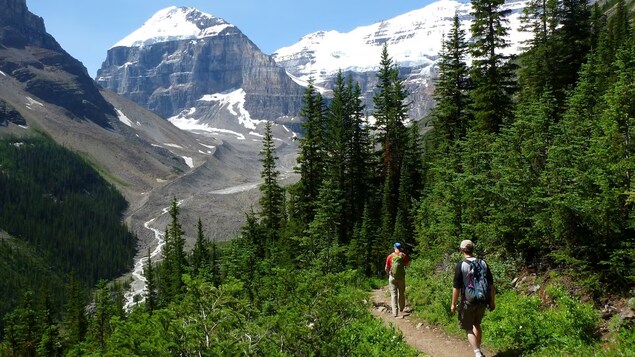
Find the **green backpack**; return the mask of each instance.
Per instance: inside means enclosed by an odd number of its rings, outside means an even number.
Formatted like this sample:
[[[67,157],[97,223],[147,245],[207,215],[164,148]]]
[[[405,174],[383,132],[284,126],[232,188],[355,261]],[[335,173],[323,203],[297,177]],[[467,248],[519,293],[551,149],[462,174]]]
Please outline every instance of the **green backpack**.
[[[400,254],[393,253],[392,256],[392,261],[391,274],[394,279],[404,279],[405,277],[405,271],[404,256],[401,252]]]

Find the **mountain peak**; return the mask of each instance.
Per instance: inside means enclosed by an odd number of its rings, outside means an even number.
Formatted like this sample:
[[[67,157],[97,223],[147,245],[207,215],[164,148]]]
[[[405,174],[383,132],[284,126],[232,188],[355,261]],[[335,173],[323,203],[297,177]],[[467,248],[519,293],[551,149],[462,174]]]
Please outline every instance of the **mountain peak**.
[[[192,7],[181,7],[171,6],[156,13],[138,29],[114,45],[113,47],[137,47],[148,46],[156,43],[196,39],[217,35],[227,28],[234,26],[221,19],[200,11]]]

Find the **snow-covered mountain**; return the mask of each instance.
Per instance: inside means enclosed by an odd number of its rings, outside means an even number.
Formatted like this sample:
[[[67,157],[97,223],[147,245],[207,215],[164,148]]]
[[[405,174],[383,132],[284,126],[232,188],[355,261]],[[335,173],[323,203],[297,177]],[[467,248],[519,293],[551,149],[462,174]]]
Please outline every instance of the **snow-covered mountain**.
[[[294,77],[305,81],[312,77],[318,86],[331,87],[334,77],[339,70],[350,73],[367,90],[368,104],[372,103],[372,90],[375,84],[374,77],[380,61],[380,55],[383,45],[387,43],[390,56],[398,64],[418,107],[413,107],[411,114],[415,118],[422,116],[429,108],[431,104],[432,79],[435,74],[435,67],[441,47],[443,36],[450,31],[455,13],[459,15],[463,27],[469,35],[471,5],[468,1],[440,0],[421,8],[390,19],[357,28],[347,33],[342,33],[335,31],[321,31],[306,35],[293,45],[278,49],[273,55],[274,59]],[[520,22],[519,17],[526,4],[527,0],[508,0],[504,7],[513,11],[509,19],[510,32],[509,39],[510,45],[508,52],[517,52],[522,41],[528,38],[529,34],[518,31]]]
[[[300,110],[303,88],[292,80],[280,66],[269,56],[263,53],[235,26],[222,19],[189,7],[169,7],[158,12],[136,30],[109,49],[107,57],[97,75],[97,83],[150,109],[183,129],[229,139],[257,138],[260,142],[264,120],[277,120],[279,124],[287,123],[287,129],[294,124],[290,119]],[[279,137],[290,140],[294,136],[281,126],[274,127]]]
[[[228,239],[236,236],[245,219],[244,213],[257,204],[261,165],[258,154],[262,147],[262,137],[265,120],[274,120],[273,135],[276,144],[279,170],[284,173],[289,172],[295,164],[297,149],[294,130],[299,126],[295,116],[301,108],[303,89],[270,56],[265,54],[235,26],[222,19],[190,7],[170,7],[158,12],[137,29],[111,47],[97,75],[96,81],[102,86],[154,112],[196,139],[205,158],[204,162],[193,160],[194,167],[181,177],[147,194],[147,201],[132,217],[135,226],[153,241],[155,235],[145,225],[151,218],[156,218],[169,203],[169,198],[176,197],[181,201],[181,217],[184,227],[194,227],[200,217],[208,229],[205,236],[211,239]],[[166,214],[152,223],[152,227],[163,227],[167,222]],[[177,149],[171,142],[163,141],[160,148],[172,151]],[[131,117],[123,124],[136,126],[136,120]],[[230,190],[235,187],[246,188],[238,191]]]
[[[130,34],[111,47],[136,47],[149,46],[157,43],[184,40],[194,40],[217,35],[227,28],[234,26],[219,18],[214,17],[191,8],[180,8],[173,6],[159,11],[153,16],[140,28]]]

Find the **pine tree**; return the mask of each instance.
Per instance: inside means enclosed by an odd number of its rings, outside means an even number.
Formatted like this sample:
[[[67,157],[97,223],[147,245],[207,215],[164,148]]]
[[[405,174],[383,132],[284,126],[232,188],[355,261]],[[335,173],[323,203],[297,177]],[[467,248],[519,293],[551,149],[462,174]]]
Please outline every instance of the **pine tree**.
[[[472,110],[475,122],[474,126],[477,130],[494,133],[498,133],[502,125],[511,119],[513,111],[513,103],[512,96],[516,89],[512,63],[510,61],[511,57],[501,52],[510,46],[507,40],[508,30],[507,23],[510,10],[503,10],[504,0],[472,0],[473,18],[471,29],[473,39],[470,48],[470,53],[473,59],[470,75],[473,87],[470,93]]]
[[[192,253],[192,261],[191,263],[192,267],[193,275],[196,276],[206,267],[209,262],[209,254],[205,240],[202,223],[201,219],[199,218],[197,226],[197,239],[194,246]]]
[[[47,289],[43,294],[41,305],[39,309],[38,318],[40,326],[40,330],[41,338],[38,344],[36,354],[39,356],[44,356],[53,357],[62,356],[62,340],[60,334],[59,327],[56,320],[56,313],[52,295]]]
[[[350,168],[349,181],[350,187],[347,191],[347,197],[367,197],[374,188],[372,186],[376,166],[373,160],[374,156],[373,141],[371,137],[369,125],[364,114],[364,106],[361,99],[361,89],[358,82],[353,87],[351,77],[349,77],[348,85],[351,93],[349,104],[351,117],[352,134],[350,142],[349,155]],[[358,198],[351,201],[351,212],[354,224],[361,223],[366,201]]]
[[[39,344],[39,328],[37,318],[37,312],[35,304],[33,300],[33,292],[27,291],[23,296],[20,306],[6,316],[5,318],[7,326],[5,329],[6,338],[12,350],[14,356],[18,356],[35,357],[38,344]]]
[[[337,272],[342,268],[341,263],[340,232],[342,204],[343,204],[341,195],[337,188],[332,181],[327,179],[323,184],[318,200],[317,211],[314,219],[308,226],[307,233],[310,243],[309,248],[314,250],[313,254],[316,258],[315,263],[320,270],[325,274]]]
[[[423,162],[423,150],[421,144],[422,140],[418,125],[411,125],[408,129],[405,146],[404,157],[402,165],[400,183],[398,193],[399,197],[398,202],[398,210],[396,215],[392,241],[397,242],[408,243],[415,244],[414,236],[415,230],[413,217],[415,209],[414,204],[420,199],[423,188],[424,173]]]
[[[148,248],[147,255],[147,260],[146,265],[144,268],[144,276],[146,283],[144,292],[145,302],[145,309],[151,316],[158,307],[159,301],[157,279],[154,265],[153,265],[151,253],[150,248]]]
[[[555,34],[558,51],[555,57],[557,70],[553,72],[553,80],[559,87],[554,87],[554,91],[561,87],[569,90],[575,85],[578,79],[578,74],[582,65],[587,59],[591,43],[591,28],[590,19],[591,15],[587,0],[562,0],[560,9],[559,24]]]
[[[300,174],[297,191],[298,218],[305,227],[312,220],[315,213],[315,203],[317,199],[320,187],[325,175],[325,157],[324,128],[325,124],[324,105],[322,97],[317,91],[313,84],[313,80],[310,80],[304,94],[303,106],[299,115],[306,120],[302,125],[303,132],[303,136],[300,140],[300,150],[297,161],[298,165],[296,169]]]
[[[214,286],[218,287],[221,282],[220,259],[219,251],[218,246],[215,239],[213,239],[210,246],[210,257],[209,264],[211,268],[210,275],[211,273],[211,281]]]
[[[67,340],[70,345],[75,345],[83,341],[86,335],[88,323],[85,311],[85,306],[87,305],[86,296],[79,282],[73,274],[71,274],[69,280],[66,290],[67,292],[67,297],[64,312],[63,324]]]
[[[352,228],[351,223],[353,219],[351,215],[350,200],[344,200],[344,195],[349,192],[350,173],[351,165],[349,149],[352,138],[352,117],[350,101],[351,102],[352,88],[346,85],[342,74],[340,70],[336,78],[335,86],[333,90],[333,97],[328,108],[327,123],[325,127],[325,136],[326,140],[329,144],[326,148],[326,157],[325,157],[327,169],[325,180],[329,180],[340,196],[338,200],[342,202],[344,206],[340,209],[341,217],[337,219],[340,223],[339,227],[340,231],[338,235],[341,242],[348,242]]]
[[[465,137],[468,123],[468,115],[467,111],[469,103],[468,91],[469,87],[468,67],[465,61],[468,49],[465,32],[461,29],[459,17],[455,14],[451,31],[443,42],[439,62],[439,76],[436,82],[433,97],[437,103],[432,111],[432,120],[434,143],[437,147],[436,150],[447,153],[447,145]]]
[[[112,311],[112,303],[110,297],[110,291],[105,280],[100,280],[97,285],[93,300],[93,316],[90,325],[90,339],[95,342],[102,352],[105,348],[106,341],[111,332],[110,319],[113,316]]]
[[[558,69],[556,61],[559,49],[554,35],[558,27],[559,19],[559,2],[555,0],[531,0],[523,11],[521,18],[521,30],[533,33],[532,38],[525,42],[526,50],[522,55],[520,59],[521,64],[519,80],[523,92],[519,99],[534,100],[546,90],[554,91],[559,107],[563,104],[565,93],[560,83],[555,82],[555,73]]]
[[[276,161],[278,158],[275,154],[275,145],[272,134],[272,124],[268,121],[265,126],[265,130],[263,140],[263,148],[260,153],[262,166],[261,177],[264,181],[260,187],[261,195],[259,201],[261,209],[260,213],[261,221],[267,241],[265,245],[265,249],[271,249],[274,243],[278,240],[284,219],[283,214],[284,192],[278,183],[279,172],[276,167]]]
[[[184,247],[185,241],[183,236],[184,232],[179,221],[179,202],[173,197],[169,211],[171,221],[166,230],[166,235],[162,261],[158,272],[160,281],[159,288],[160,305],[164,306],[179,296],[182,291],[183,285],[182,276],[186,271],[186,263]]]
[[[374,97],[375,110],[374,115],[376,119],[378,143],[380,147],[382,185],[383,189],[382,210],[382,235],[385,243],[391,239],[394,227],[394,223],[398,208],[398,192],[401,168],[404,152],[404,144],[406,140],[406,129],[404,124],[407,119],[407,106],[405,102],[407,95],[403,82],[399,77],[399,71],[388,54],[387,45],[384,45],[381,56],[380,67],[377,75],[378,79],[378,91]]]

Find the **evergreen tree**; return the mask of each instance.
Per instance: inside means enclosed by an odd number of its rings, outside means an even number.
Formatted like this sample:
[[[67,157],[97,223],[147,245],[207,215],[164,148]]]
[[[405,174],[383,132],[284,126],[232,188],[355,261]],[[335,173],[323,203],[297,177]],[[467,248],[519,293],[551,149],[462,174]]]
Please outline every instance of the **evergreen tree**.
[[[84,341],[88,327],[88,323],[85,311],[85,307],[87,304],[86,296],[82,288],[80,283],[73,274],[71,274],[67,288],[67,297],[64,312],[63,326],[67,342],[71,345],[75,345],[83,341]]]
[[[260,153],[262,166],[261,177],[264,181],[260,188],[262,194],[259,200],[261,210],[260,214],[261,222],[266,239],[265,249],[271,249],[274,243],[278,240],[284,219],[283,205],[284,203],[284,192],[278,183],[279,172],[276,167],[276,161],[278,158],[275,154],[275,145],[272,134],[271,123],[269,120],[265,126],[263,142],[263,148]]]
[[[163,253],[163,259],[158,272],[160,281],[159,290],[160,304],[165,305],[178,297],[182,290],[183,286],[182,276],[186,271],[186,263],[184,247],[185,241],[183,236],[184,232],[179,221],[179,202],[173,197],[169,211],[171,221],[166,230],[165,243]]]
[[[560,24],[556,32],[557,44],[559,51],[556,65],[558,70],[553,73],[554,77],[554,83],[558,83],[565,88],[570,88],[575,85],[582,65],[586,60],[591,44],[591,26],[590,21],[591,15],[587,0],[562,0],[560,11]]]
[[[504,0],[472,0],[473,18],[471,29],[473,39],[470,48],[470,53],[473,59],[470,74],[473,87],[470,93],[472,110],[475,122],[473,126],[480,131],[498,133],[502,125],[511,119],[513,110],[513,103],[512,96],[516,89],[512,62],[510,56],[503,54],[503,50],[509,47],[509,43],[506,38],[508,34],[507,19],[511,11],[503,9]]]
[[[468,74],[468,69],[465,59],[467,55],[468,47],[465,36],[465,31],[461,29],[458,14],[454,15],[452,28],[443,43],[439,61],[439,76],[436,81],[434,95],[436,104],[432,111],[432,121],[434,141],[438,151],[447,153],[446,145],[465,137],[468,123],[468,116],[467,111],[469,103],[468,91],[469,87]]]
[[[296,204],[298,205],[297,217],[305,227],[312,220],[315,213],[315,202],[317,202],[318,193],[325,174],[325,154],[324,131],[325,121],[323,97],[315,89],[312,78],[304,92],[303,105],[299,115],[306,120],[302,126],[303,132],[303,136],[300,140],[300,151],[297,160],[298,165],[296,169],[300,174],[300,180],[298,183]]]
[[[106,341],[111,332],[110,319],[113,316],[112,311],[112,303],[110,297],[110,293],[106,280],[100,280],[97,285],[93,301],[93,315],[89,330],[90,339],[96,343],[100,351],[104,350]]]
[[[218,287],[221,282],[220,259],[219,249],[215,239],[213,239],[211,243],[209,252],[210,257],[209,264],[211,268],[210,275],[211,273],[211,281],[214,286]]]
[[[493,175],[496,179],[494,189],[496,211],[492,214],[495,240],[493,245],[502,247],[516,255],[524,257],[528,261],[534,261],[542,252],[537,247],[542,245],[543,235],[538,230],[532,218],[539,214],[545,208],[541,203],[541,177],[545,169],[550,145],[553,140],[553,128],[558,114],[555,109],[556,98],[548,91],[537,99],[523,101],[518,107],[515,121],[511,127],[503,130],[493,148]]]
[[[351,94],[349,100],[349,112],[351,116],[351,122],[352,130],[350,142],[349,155],[350,168],[348,177],[350,186],[346,192],[347,197],[367,197],[374,188],[372,185],[376,166],[373,161],[374,153],[373,143],[370,132],[370,127],[364,114],[364,106],[361,99],[361,89],[358,82],[353,87],[351,77],[349,77],[347,87]],[[366,202],[362,199],[351,200],[351,214],[353,218],[352,225],[361,223]]]
[[[328,108],[327,123],[325,127],[325,136],[326,140],[329,144],[326,149],[326,162],[327,170],[325,179],[331,182],[336,192],[341,196],[336,199],[342,202],[343,206],[340,210],[342,216],[338,218],[340,231],[338,234],[338,241],[348,243],[352,229],[351,225],[353,220],[351,212],[351,200],[344,200],[344,195],[350,191],[350,174],[352,162],[350,161],[351,157],[349,151],[353,128],[352,121],[351,105],[352,87],[346,85],[341,71],[339,71],[336,80],[335,86],[333,90],[333,97]]]
[[[5,329],[6,338],[14,356],[18,356],[35,357],[38,344],[39,344],[39,330],[37,318],[37,312],[32,292],[28,291],[23,296],[20,306],[10,313],[5,318],[7,327]]]
[[[63,351],[61,338],[58,323],[57,325],[56,313],[52,296],[49,291],[45,291],[42,300],[38,318],[40,326],[41,338],[37,347],[36,355],[41,356],[53,357],[62,356]]]
[[[148,313],[152,316],[154,310],[158,309],[159,299],[158,292],[157,279],[154,265],[153,265],[150,248],[148,248],[147,255],[147,260],[146,265],[144,268],[144,276],[146,283],[144,292],[145,302],[145,308]]]
[[[192,253],[192,261],[191,263],[192,267],[193,275],[196,276],[206,267],[209,262],[209,254],[205,240],[202,223],[201,219],[199,218],[197,226],[197,239],[194,246]]]
[[[307,234],[309,241],[308,248],[314,252],[316,266],[325,274],[338,272],[342,267],[342,262],[340,240],[340,228],[342,216],[341,213],[343,204],[341,194],[338,189],[332,181],[327,179],[323,184],[319,196],[316,215],[314,219],[310,224],[307,230]]]
[[[556,61],[559,50],[557,42],[554,35],[558,27],[560,9],[558,0],[530,0],[521,17],[521,30],[532,33],[532,37],[525,42],[526,50],[520,57],[521,66],[519,80],[523,92],[519,99],[535,100],[546,90],[554,90],[559,108],[564,101],[565,95],[562,85],[555,80],[555,75],[558,70]]]
[[[391,239],[394,227],[394,223],[398,208],[398,192],[401,168],[404,152],[404,144],[406,140],[406,129],[404,124],[407,119],[407,105],[405,101],[408,94],[404,87],[403,81],[399,77],[399,71],[388,54],[387,45],[384,45],[381,56],[380,67],[378,74],[377,92],[374,97],[375,110],[374,115],[377,122],[377,136],[380,147],[382,185],[383,189],[382,210],[382,235],[385,243]]]

